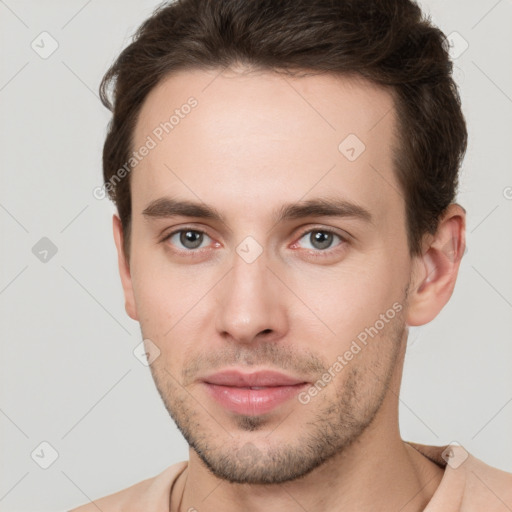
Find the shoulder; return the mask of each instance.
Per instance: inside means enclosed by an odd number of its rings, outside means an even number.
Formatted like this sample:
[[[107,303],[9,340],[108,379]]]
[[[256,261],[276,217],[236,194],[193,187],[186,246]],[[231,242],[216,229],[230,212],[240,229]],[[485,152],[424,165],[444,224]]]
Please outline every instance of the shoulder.
[[[468,460],[468,464],[465,470],[466,475],[465,482],[465,486],[461,509],[470,511],[477,510],[484,510],[487,512],[506,512],[512,510],[512,473],[507,472],[487,464],[481,460],[469,454]]]
[[[157,475],[137,483],[129,487],[107,496],[91,501],[86,504],[70,510],[69,512],[96,512],[100,510],[103,512],[125,512],[145,510],[147,512],[151,512],[168,508],[170,491],[173,484],[179,475],[188,465],[188,461],[183,461],[168,467],[163,471]]]
[[[425,512],[436,512],[444,510],[455,510],[459,512],[510,512],[512,508],[512,474],[487,464],[467,451],[458,443],[442,446],[433,446],[406,442],[444,469],[444,475]]]

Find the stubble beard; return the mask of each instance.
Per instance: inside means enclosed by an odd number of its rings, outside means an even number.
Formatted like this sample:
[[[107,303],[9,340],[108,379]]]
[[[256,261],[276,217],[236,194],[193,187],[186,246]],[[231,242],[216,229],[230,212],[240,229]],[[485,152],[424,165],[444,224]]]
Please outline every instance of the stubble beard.
[[[291,414],[278,422],[272,421],[268,415],[232,415],[230,420],[215,417],[207,412],[205,407],[165,369],[153,364],[151,369],[156,386],[167,410],[187,442],[206,466],[215,476],[233,483],[262,484],[278,484],[295,480],[306,475],[325,462],[347,449],[371,425],[383,403],[399,356],[405,325],[401,316],[397,314],[386,333],[372,340],[361,351],[362,358],[357,357],[347,365],[333,381],[306,406],[297,401]]]

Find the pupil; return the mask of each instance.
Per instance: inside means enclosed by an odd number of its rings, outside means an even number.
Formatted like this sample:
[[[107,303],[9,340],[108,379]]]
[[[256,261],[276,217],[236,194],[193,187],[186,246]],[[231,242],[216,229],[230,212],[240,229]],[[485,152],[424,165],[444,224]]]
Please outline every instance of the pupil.
[[[321,232],[319,231],[311,234],[312,236],[312,241],[314,240],[313,246],[322,249],[326,248],[330,246],[332,242],[332,233]]]
[[[202,234],[194,231],[186,231],[181,233],[180,237],[180,241],[185,247],[193,249],[199,247],[202,241]]]

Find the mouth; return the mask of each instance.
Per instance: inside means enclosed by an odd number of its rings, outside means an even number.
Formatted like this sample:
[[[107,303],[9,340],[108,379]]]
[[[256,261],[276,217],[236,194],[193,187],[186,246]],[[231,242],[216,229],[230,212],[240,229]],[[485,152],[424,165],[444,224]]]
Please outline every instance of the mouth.
[[[263,371],[247,374],[234,370],[229,370],[205,377],[202,382],[208,394],[222,407],[234,413],[248,415],[258,415],[267,413],[293,398],[310,383],[275,371]]]

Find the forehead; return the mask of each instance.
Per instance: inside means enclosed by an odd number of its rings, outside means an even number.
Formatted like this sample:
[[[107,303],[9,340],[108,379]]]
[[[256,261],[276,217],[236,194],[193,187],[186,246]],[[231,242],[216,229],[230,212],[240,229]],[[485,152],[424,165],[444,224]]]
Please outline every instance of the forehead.
[[[137,150],[145,145],[151,148],[132,172],[132,199],[134,213],[141,212],[149,201],[165,196],[180,196],[236,208],[236,202],[250,206],[266,197],[269,208],[286,199],[297,200],[309,194],[316,196],[337,191],[343,196],[369,206],[378,214],[403,201],[393,170],[392,147],[395,143],[395,115],[392,95],[388,91],[362,79],[327,75],[292,77],[267,71],[254,72],[186,70],[172,74],[153,89],[142,106],[135,130],[132,149]]]

